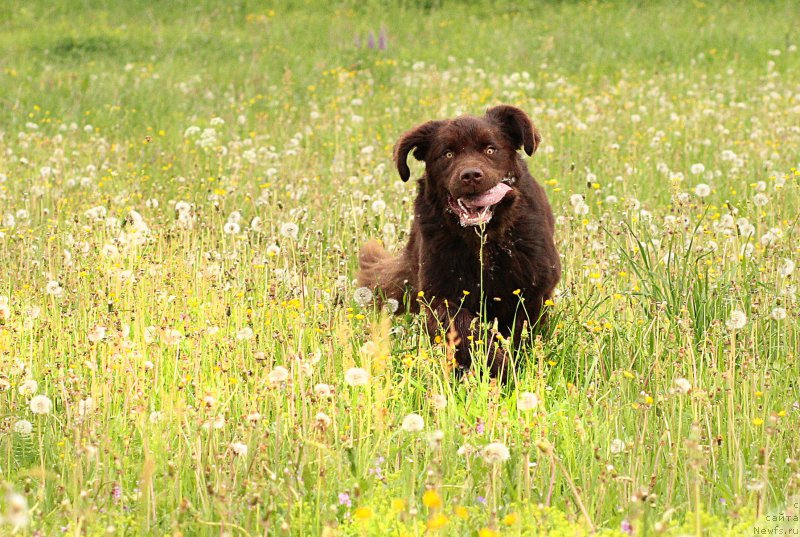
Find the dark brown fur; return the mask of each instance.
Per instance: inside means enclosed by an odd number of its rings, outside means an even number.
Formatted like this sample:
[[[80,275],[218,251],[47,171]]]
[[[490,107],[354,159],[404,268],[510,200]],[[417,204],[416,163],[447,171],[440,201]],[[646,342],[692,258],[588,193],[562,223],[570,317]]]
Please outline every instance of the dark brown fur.
[[[377,241],[369,241],[360,249],[358,282],[400,302],[407,296],[411,311],[427,310],[427,331],[433,337],[454,329],[457,333],[455,358],[461,368],[471,366],[470,339],[479,339],[476,319],[481,312],[480,296],[484,297],[483,309],[489,322],[496,320],[500,332],[517,343],[525,320],[531,327],[540,321],[542,305],[551,295],[561,275],[560,259],[554,244],[554,219],[543,188],[533,179],[517,151],[522,147],[529,156],[536,151],[541,138],[527,115],[518,108],[503,105],[489,109],[483,117],[465,116],[450,120],[427,122],[405,133],[395,145],[394,158],[401,178],[406,182],[411,175],[406,160],[411,151],[417,160],[425,161],[425,173],[419,178],[414,220],[407,245],[398,257],[388,254]],[[482,264],[480,227],[462,227],[448,204],[450,200],[486,192],[507,176],[513,177],[512,189],[495,208],[492,220],[485,226]],[[489,342],[489,369],[494,377],[506,378],[510,369],[505,352],[493,342]],[[464,170],[480,170],[482,177],[468,181]],[[417,293],[421,290],[425,296],[417,302]]]

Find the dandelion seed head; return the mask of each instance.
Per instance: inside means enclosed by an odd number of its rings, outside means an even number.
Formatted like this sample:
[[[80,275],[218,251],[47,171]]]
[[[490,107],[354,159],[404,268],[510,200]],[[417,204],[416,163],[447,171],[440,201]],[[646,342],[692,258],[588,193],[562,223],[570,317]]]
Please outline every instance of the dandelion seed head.
[[[49,414],[52,410],[52,401],[45,395],[35,395],[31,400],[29,404],[31,411],[35,414],[41,415],[45,415]]]
[[[287,381],[289,377],[289,372],[287,368],[282,366],[276,366],[268,375],[269,381],[273,384],[278,384],[283,383]]]
[[[354,299],[359,306],[365,307],[371,303],[373,299],[373,291],[366,287],[360,287],[355,290],[354,295]]]
[[[37,393],[38,387],[38,382],[32,379],[29,379],[22,382],[18,388],[19,393],[24,396],[31,396]]]
[[[782,307],[776,307],[772,309],[770,316],[774,321],[780,321],[786,319],[787,315],[787,310]]]
[[[688,379],[683,378],[679,378],[675,380],[675,384],[679,391],[684,394],[688,393],[691,389],[691,384]]]
[[[241,457],[246,457],[248,453],[248,445],[240,442],[232,442],[230,445],[231,452],[236,456]]]
[[[729,330],[738,330],[743,328],[747,323],[747,316],[743,311],[739,310],[733,310],[730,315],[729,319],[726,321],[726,325]]]
[[[711,187],[704,183],[700,183],[695,186],[694,192],[698,197],[703,198],[707,197],[711,192]]]
[[[299,228],[296,224],[292,223],[285,223],[281,225],[280,232],[282,236],[292,240],[295,240],[298,236]]]
[[[331,385],[323,383],[319,383],[314,386],[314,390],[315,396],[321,399],[328,399],[332,397],[334,392],[333,388]]]
[[[31,434],[33,430],[33,426],[31,422],[27,420],[23,419],[16,421],[14,425],[14,432],[23,436],[27,436]]]
[[[344,377],[346,384],[353,387],[363,386],[367,384],[370,380],[370,376],[369,372],[362,368],[358,367],[354,367],[346,370]]]
[[[489,464],[499,464],[507,461],[510,457],[509,449],[502,443],[498,442],[495,442],[485,445],[481,452],[483,459]]]
[[[540,401],[538,396],[534,393],[525,391],[520,393],[517,398],[517,408],[522,411],[526,411],[533,410],[538,407]]]
[[[410,433],[414,433],[422,431],[424,428],[424,419],[420,415],[415,413],[407,414],[402,421],[401,428],[404,431]]]

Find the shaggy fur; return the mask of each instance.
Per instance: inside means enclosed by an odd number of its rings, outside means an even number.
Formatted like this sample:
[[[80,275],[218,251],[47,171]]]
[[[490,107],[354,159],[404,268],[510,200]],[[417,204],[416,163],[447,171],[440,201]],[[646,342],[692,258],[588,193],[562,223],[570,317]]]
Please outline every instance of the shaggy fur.
[[[503,105],[489,109],[483,117],[462,116],[454,119],[427,122],[405,133],[395,145],[394,159],[402,181],[409,180],[408,154],[425,163],[425,173],[418,180],[414,219],[408,243],[399,256],[391,256],[377,241],[369,241],[360,249],[358,283],[402,303],[406,296],[410,311],[427,311],[427,329],[431,337],[448,332],[456,345],[455,358],[459,367],[469,368],[471,364],[470,341],[479,339],[477,317],[483,313],[490,322],[495,322],[500,333],[518,342],[524,323],[532,327],[542,322],[541,310],[560,278],[561,266],[554,242],[554,219],[543,189],[532,177],[517,151],[522,147],[529,156],[535,152],[541,138],[526,114],[518,108]],[[494,341],[488,341],[489,368],[493,376],[505,379],[510,368],[505,351]],[[417,300],[418,291],[423,291],[424,298]]]

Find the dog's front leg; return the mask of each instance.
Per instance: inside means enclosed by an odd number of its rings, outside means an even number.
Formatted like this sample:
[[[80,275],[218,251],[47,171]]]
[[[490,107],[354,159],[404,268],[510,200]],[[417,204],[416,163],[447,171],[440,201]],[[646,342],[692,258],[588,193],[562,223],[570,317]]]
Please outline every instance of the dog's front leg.
[[[472,360],[470,348],[473,341],[479,340],[480,336],[477,316],[472,312],[445,299],[435,299],[427,308],[428,312],[426,326],[428,335],[434,340],[438,337],[443,337],[448,347],[454,350],[454,356],[457,366],[464,369],[470,369]],[[491,376],[498,378],[503,381],[507,378],[508,372],[507,356],[503,349],[490,337],[488,344],[488,366]]]

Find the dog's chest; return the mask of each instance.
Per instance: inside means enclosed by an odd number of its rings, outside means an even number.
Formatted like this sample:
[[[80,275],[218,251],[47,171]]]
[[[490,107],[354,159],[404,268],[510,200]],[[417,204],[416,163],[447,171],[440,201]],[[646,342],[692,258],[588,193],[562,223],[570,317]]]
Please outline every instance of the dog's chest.
[[[514,290],[518,294],[533,282],[526,282],[526,277],[531,275],[524,255],[515,248],[513,235],[502,240],[484,243],[482,249],[477,245],[452,250],[439,259],[438,267],[452,294],[466,297],[468,302],[477,301],[481,295],[487,300],[497,302],[515,298]]]

